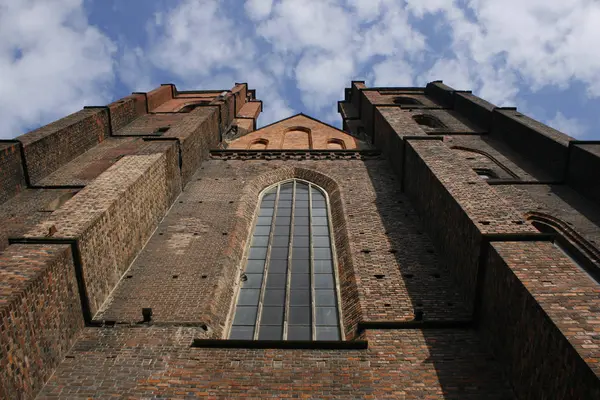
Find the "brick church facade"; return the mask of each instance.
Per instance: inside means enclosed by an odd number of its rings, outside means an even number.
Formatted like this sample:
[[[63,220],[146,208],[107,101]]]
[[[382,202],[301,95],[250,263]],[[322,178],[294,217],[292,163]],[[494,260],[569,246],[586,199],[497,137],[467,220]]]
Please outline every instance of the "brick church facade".
[[[12,140],[0,141],[0,399],[212,398],[467,399],[600,399],[600,142],[578,141],[518,112],[515,108],[497,107],[467,91],[455,90],[436,80],[425,87],[370,88],[355,80],[337,106],[344,122],[341,130],[301,113],[257,130],[257,119],[264,106],[245,82],[225,91],[180,91],[173,85],[163,85],[149,93],[135,93],[106,106],[90,107]]]

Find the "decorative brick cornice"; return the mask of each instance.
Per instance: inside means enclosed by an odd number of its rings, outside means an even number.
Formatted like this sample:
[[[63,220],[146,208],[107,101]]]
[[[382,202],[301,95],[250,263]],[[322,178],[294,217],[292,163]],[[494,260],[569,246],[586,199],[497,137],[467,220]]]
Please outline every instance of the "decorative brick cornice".
[[[324,160],[354,160],[381,159],[381,153],[376,150],[212,150],[210,154],[210,159],[233,160]]]

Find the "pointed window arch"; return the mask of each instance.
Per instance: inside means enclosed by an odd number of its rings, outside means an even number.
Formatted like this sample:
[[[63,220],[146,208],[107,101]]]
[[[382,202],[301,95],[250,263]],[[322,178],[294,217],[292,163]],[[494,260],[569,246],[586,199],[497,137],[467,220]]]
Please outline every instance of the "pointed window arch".
[[[340,309],[340,299],[328,197],[322,189],[311,183],[297,179],[277,183],[264,190],[260,197],[260,204],[246,260],[246,267],[238,297],[229,338],[241,340],[343,340],[343,334]]]

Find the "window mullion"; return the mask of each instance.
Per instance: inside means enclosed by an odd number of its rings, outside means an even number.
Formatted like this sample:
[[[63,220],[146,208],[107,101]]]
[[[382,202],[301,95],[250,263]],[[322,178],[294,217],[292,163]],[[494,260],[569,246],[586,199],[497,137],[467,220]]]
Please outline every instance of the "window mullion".
[[[311,334],[312,340],[316,340],[316,313],[315,304],[314,261],[313,236],[313,226],[312,193],[312,185],[310,184],[308,185],[309,213],[309,269],[311,309]]]
[[[264,298],[265,294],[268,275],[268,270],[270,262],[272,247],[275,229],[275,224],[277,216],[277,211],[278,207],[281,184],[278,184],[277,189],[275,203],[273,210],[273,216],[272,218],[266,255],[260,294],[256,320],[255,325],[254,340],[258,340],[259,336],[260,324],[262,315]],[[262,198],[260,204],[262,203]]]
[[[290,292],[292,273],[292,264],[293,242],[294,229],[293,228],[294,224],[296,199],[296,182],[294,179],[293,183],[292,196],[292,211],[290,220],[289,233],[288,253],[287,266],[287,271],[285,293],[284,321],[283,328],[283,340],[287,340],[288,335],[288,331],[289,321],[288,321],[290,309]]]

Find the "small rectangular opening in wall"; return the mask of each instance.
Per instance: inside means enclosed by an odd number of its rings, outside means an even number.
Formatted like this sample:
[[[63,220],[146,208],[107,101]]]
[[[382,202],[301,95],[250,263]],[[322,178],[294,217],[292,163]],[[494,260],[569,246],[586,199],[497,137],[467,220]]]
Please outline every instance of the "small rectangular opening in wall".
[[[207,348],[229,348],[252,349],[308,349],[354,350],[368,349],[368,341],[364,340],[346,341],[328,341],[296,340],[235,340],[213,339],[194,339],[190,347]]]
[[[63,193],[39,210],[41,212],[52,212],[57,210],[76,194],[79,191],[73,191],[71,192]]]

